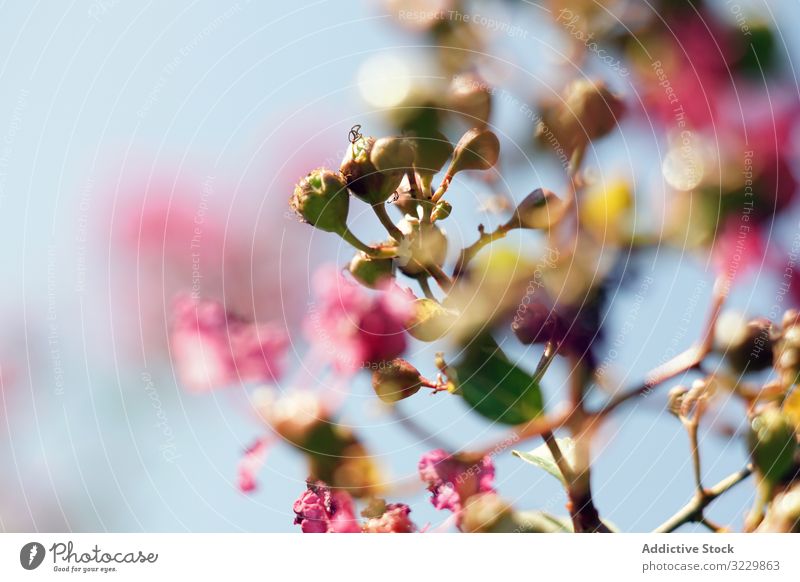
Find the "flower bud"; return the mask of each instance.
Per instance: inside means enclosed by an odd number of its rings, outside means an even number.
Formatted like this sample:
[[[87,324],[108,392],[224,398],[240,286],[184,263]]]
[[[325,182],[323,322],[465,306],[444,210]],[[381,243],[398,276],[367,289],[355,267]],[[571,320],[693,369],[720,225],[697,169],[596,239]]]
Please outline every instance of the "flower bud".
[[[517,207],[512,217],[507,224],[509,228],[543,229],[547,229],[561,220],[566,212],[567,207],[566,203],[550,190],[539,188],[530,193]]]
[[[451,214],[452,210],[452,205],[448,202],[444,200],[440,200],[434,207],[431,216],[431,220],[433,221],[446,219]]]
[[[399,172],[401,179],[405,172],[413,167],[415,156],[415,151],[413,146],[409,141],[402,137],[385,137],[377,140],[373,145],[370,156],[370,160],[375,168],[382,173],[395,173]]]
[[[373,205],[385,202],[399,186],[403,176],[403,171],[386,172],[380,172],[373,164],[371,160],[371,154],[375,144],[375,138],[361,136],[349,146],[342,162],[340,170],[346,181],[347,186],[354,195],[363,201]]]
[[[448,104],[450,108],[467,118],[467,122],[471,124],[485,126],[488,122],[491,112],[492,90],[481,77],[471,73],[455,77],[450,86]]]
[[[376,289],[384,282],[390,279],[394,276],[394,261],[391,259],[376,259],[368,257],[365,253],[358,251],[354,256],[349,264],[348,269],[356,281],[369,288]]]
[[[800,379],[800,313],[796,310],[789,310],[784,315],[782,323],[782,332],[774,350],[775,366],[784,385],[788,387],[798,383]]]
[[[338,233],[343,232],[346,228],[346,224],[349,207],[349,198],[344,180],[341,174],[323,168],[319,168],[311,172],[296,185],[293,194],[290,199],[290,207],[307,222],[324,231]]]
[[[715,350],[722,354],[732,369],[738,373],[759,371],[772,366],[773,360],[773,348],[771,334],[772,325],[770,321],[764,318],[759,318],[748,321],[739,313],[727,312],[720,317],[715,328],[714,344]]]
[[[433,175],[439,172],[453,153],[453,146],[444,134],[436,130],[426,134],[416,133],[411,134],[406,138],[414,145],[416,153],[414,163],[416,171],[421,174]]]
[[[417,369],[407,361],[399,358],[394,360],[380,363],[372,376],[372,386],[377,396],[384,402],[393,403],[414,395],[422,387],[424,380]]]
[[[441,338],[453,327],[457,319],[457,312],[444,307],[437,302],[427,298],[423,298],[413,301],[414,312],[407,326],[408,333],[417,340],[431,342]]]
[[[483,493],[469,497],[462,511],[460,527],[461,531],[469,533],[492,533],[512,530],[506,527],[502,527],[501,524],[511,523],[512,510],[511,506],[494,493]]]
[[[566,334],[566,327],[560,316],[553,310],[541,303],[532,303],[527,306],[523,315],[513,322],[512,328],[520,342],[526,345],[538,343],[545,343],[549,341],[562,342]]]
[[[618,96],[611,92],[603,81],[592,81],[584,79],[578,79],[568,86],[564,95],[565,101],[563,110],[559,119],[588,141],[599,139],[612,131],[625,111],[625,104]]]
[[[420,223],[420,219],[407,216],[398,223],[398,227],[405,237],[401,244],[400,255],[398,259],[398,264],[402,272],[409,276],[415,276],[425,273],[429,266],[441,266],[446,259],[447,247],[447,239],[440,229],[429,223]]]
[[[490,130],[474,128],[465,133],[461,138],[455,148],[453,159],[447,173],[450,177],[463,170],[487,170],[495,165],[499,157],[500,144],[496,135]]]
[[[785,477],[787,472],[792,468],[794,456],[797,445],[794,427],[787,417],[780,410],[773,408],[768,408],[755,417],[751,423],[751,428],[748,438],[748,442],[753,463],[764,478],[773,485],[778,483]]]

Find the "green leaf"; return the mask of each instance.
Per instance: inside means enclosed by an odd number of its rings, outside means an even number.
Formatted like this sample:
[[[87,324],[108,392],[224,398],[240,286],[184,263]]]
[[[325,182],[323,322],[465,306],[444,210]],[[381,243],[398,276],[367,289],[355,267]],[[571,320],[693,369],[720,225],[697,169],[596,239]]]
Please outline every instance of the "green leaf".
[[[461,360],[453,366],[457,374],[459,391],[463,398],[476,412],[493,421],[511,425],[521,424],[539,416],[543,410],[542,396],[540,388],[531,375],[513,364],[488,333],[475,338],[466,349]]]
[[[512,454],[529,463],[542,469],[559,480],[562,484],[566,486],[566,482],[551,453],[547,446],[544,444],[529,452],[525,452],[514,450]],[[569,438],[558,438],[556,440],[563,455],[568,464],[573,468],[575,464],[574,457],[574,441]]]

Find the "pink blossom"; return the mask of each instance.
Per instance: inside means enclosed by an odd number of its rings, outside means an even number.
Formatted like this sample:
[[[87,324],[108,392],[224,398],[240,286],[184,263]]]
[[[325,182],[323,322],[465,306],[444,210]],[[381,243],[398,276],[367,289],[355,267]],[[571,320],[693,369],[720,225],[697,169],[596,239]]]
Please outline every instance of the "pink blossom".
[[[256,476],[264,464],[271,442],[268,438],[262,437],[255,441],[252,445],[248,447],[239,463],[238,469],[239,479],[239,487],[242,492],[248,493],[254,491],[257,485]]]
[[[479,493],[494,492],[493,484],[495,469],[490,456],[475,457],[471,459],[466,455],[454,456],[441,449],[437,449],[424,454],[419,463],[419,473],[422,481],[426,483],[432,495],[431,501],[436,509],[448,509],[458,514],[471,496]]]
[[[730,281],[750,272],[762,268],[766,260],[767,248],[760,229],[747,222],[743,224],[738,216],[732,216],[724,224],[715,242],[712,253],[712,258],[715,269],[719,273],[727,275]]]
[[[336,371],[349,374],[366,364],[392,359],[402,354],[406,347],[405,323],[412,314],[411,297],[395,285],[389,285],[377,294],[371,294],[361,287],[345,279],[335,267],[324,267],[317,272],[314,282],[315,295],[317,300],[305,322],[305,332],[316,353],[328,359]]]
[[[288,338],[283,330],[272,324],[257,324],[249,322],[227,311],[221,303],[208,300],[197,300],[185,295],[175,300],[171,336],[171,355],[181,383],[191,391],[201,392],[242,382],[266,382],[276,380],[282,373],[282,359],[288,344]]]
[[[303,533],[361,533],[361,527],[356,519],[353,501],[349,494],[343,491],[333,491],[322,482],[308,483],[308,489],[294,502],[293,509],[296,515],[294,523],[300,525]]]
[[[409,515],[411,510],[406,504],[399,503],[386,505],[385,511],[381,516],[373,518],[367,520],[363,527],[364,533],[411,533],[416,531],[416,527],[410,519]]]

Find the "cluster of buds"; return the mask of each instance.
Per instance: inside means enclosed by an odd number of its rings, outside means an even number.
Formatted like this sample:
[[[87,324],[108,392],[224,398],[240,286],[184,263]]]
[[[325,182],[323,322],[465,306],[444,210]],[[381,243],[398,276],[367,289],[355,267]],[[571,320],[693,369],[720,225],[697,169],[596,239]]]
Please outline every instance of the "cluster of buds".
[[[495,134],[484,128],[474,128],[466,132],[454,147],[445,135],[434,131],[424,135],[419,133],[379,138],[363,136],[354,128],[346,154],[338,171],[321,168],[314,170],[297,183],[289,204],[304,221],[321,230],[337,234],[358,250],[348,267],[356,280],[368,287],[377,288],[383,281],[393,279],[396,267],[409,277],[416,278],[439,271],[445,260],[448,246],[446,235],[435,223],[448,217],[453,207],[442,198],[454,176],[464,170],[488,170],[496,164],[499,156],[499,140]],[[350,231],[347,224],[350,195],[370,205],[391,239],[372,246],[365,244]],[[396,223],[387,213],[386,204],[394,195],[397,199],[396,207],[404,214]],[[434,191],[432,185],[434,177],[449,162],[439,188]]]

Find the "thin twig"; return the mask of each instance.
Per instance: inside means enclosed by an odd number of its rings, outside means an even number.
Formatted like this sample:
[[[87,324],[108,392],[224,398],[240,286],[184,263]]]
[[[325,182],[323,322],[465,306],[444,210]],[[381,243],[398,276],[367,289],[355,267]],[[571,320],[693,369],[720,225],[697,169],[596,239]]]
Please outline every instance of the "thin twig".
[[[485,232],[483,225],[479,225],[478,229],[480,235],[478,240],[470,246],[464,248],[461,252],[453,273],[454,278],[460,277],[466,269],[469,263],[482,248],[494,241],[505,237],[510,227],[508,223],[500,226],[494,231],[490,233]]]
[[[709,489],[705,490],[702,495],[698,493],[682,508],[678,512],[653,531],[656,533],[666,533],[673,532],[681,526],[687,523],[701,521],[703,518],[703,511],[710,503],[723,494],[748,477],[752,472],[752,468],[749,466],[727,477]]]

